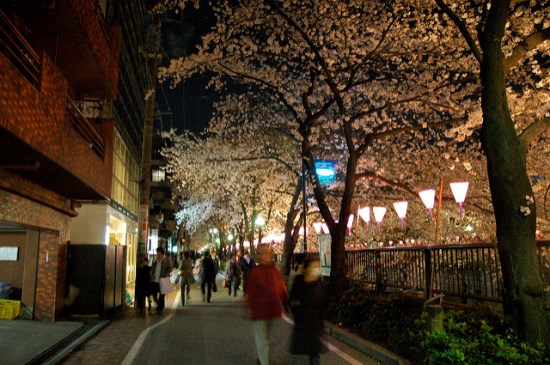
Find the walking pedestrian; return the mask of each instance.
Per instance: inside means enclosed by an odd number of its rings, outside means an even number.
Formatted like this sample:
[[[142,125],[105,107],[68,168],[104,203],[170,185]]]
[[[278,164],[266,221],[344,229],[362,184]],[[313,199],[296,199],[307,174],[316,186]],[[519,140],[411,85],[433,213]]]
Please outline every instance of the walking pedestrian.
[[[304,253],[297,253],[294,257],[294,263],[288,277],[287,284],[287,288],[289,292],[290,293],[296,277],[303,274],[303,267],[304,261],[306,257]]]
[[[203,297],[203,303],[205,300],[210,304],[212,294],[211,294],[215,284],[215,279],[217,274],[215,262],[213,260],[210,254],[207,252],[202,262],[202,267],[201,276],[202,274],[201,290]]]
[[[163,312],[165,305],[165,295],[161,293],[160,288],[160,279],[162,278],[169,277],[172,270],[172,264],[169,258],[164,256],[165,252],[164,247],[157,247],[156,252],[156,257],[152,264],[150,273],[151,285],[151,292],[153,299],[157,305],[157,309],[156,310],[159,314]]]
[[[232,290],[235,297],[237,296],[237,292],[240,284],[240,279],[241,273],[240,264],[237,257],[232,253],[228,262],[227,263],[226,273],[228,293],[231,297]]]
[[[147,297],[148,307],[151,312],[150,282],[150,267],[148,264],[148,259],[145,255],[141,261],[136,274],[135,295],[137,308],[141,314],[143,313],[145,308],[145,300]]]
[[[252,322],[257,353],[257,360],[260,365],[269,365],[269,332],[275,320],[282,315],[283,309],[287,302],[287,290],[281,275],[274,265],[272,252],[269,245],[262,244],[258,246],[258,253],[259,265],[253,268],[250,273],[248,280],[248,291],[246,297],[246,301]]]
[[[190,286],[196,282],[194,278],[193,271],[193,261],[190,256],[189,252],[184,252],[182,261],[180,259],[180,265],[178,269],[178,272],[180,276],[180,284],[181,298],[180,302],[183,307],[186,301],[190,299]]]
[[[251,269],[255,266],[255,262],[254,261],[250,256],[249,252],[245,252],[243,259],[240,260],[240,263],[242,276],[243,292],[246,297],[248,287],[247,286],[248,279]]]
[[[289,297],[289,306],[295,322],[292,333],[290,345],[290,353],[294,355],[303,354],[309,355],[309,365],[320,365],[320,353],[325,351],[320,338],[323,327],[324,311],[328,304],[327,296],[322,286],[320,278],[321,272],[320,261],[317,259],[305,259],[303,269],[303,275],[296,276]],[[291,360],[291,364],[295,364],[296,358],[295,355]]]

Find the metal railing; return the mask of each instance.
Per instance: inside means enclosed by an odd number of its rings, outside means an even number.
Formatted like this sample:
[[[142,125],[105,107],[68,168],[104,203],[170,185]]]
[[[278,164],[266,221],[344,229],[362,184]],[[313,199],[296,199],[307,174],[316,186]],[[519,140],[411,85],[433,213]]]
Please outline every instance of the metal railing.
[[[374,285],[379,290],[384,290],[388,287],[400,288],[419,291],[423,291],[426,298],[430,291],[456,297],[478,299],[498,302],[502,301],[502,274],[497,250],[494,244],[465,244],[459,245],[412,247],[390,247],[360,250],[356,251],[347,251],[347,260],[348,278],[355,280],[361,280]],[[541,274],[547,283],[550,283],[550,241],[538,241],[537,245]]]
[[[30,81],[33,86],[38,87],[40,76],[40,59],[36,53],[21,34],[16,27],[4,13],[0,9],[0,52],[5,55],[12,64],[17,69]]]
[[[70,121],[73,127],[84,140],[89,143],[91,147],[99,157],[104,158],[105,152],[105,146],[102,138],[83,114],[71,98],[67,96],[66,98],[67,104],[66,112],[68,120]]]

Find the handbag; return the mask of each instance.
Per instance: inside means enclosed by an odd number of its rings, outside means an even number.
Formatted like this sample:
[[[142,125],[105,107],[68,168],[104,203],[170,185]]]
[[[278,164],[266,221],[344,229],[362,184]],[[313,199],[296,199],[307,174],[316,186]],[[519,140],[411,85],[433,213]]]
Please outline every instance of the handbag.
[[[171,281],[170,277],[162,277],[159,282],[160,290],[160,294],[165,295],[163,294],[167,294],[173,291],[174,287]]]
[[[213,282],[212,289],[213,292],[217,292],[217,287],[216,282]]]
[[[222,284],[222,288],[227,288],[227,283],[226,279],[223,279],[221,283]]]

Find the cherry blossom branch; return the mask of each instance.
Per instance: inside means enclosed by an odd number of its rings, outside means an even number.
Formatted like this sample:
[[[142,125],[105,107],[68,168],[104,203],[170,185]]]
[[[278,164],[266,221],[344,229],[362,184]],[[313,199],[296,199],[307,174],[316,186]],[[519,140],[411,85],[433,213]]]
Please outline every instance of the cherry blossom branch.
[[[447,4],[442,0],[435,0],[438,5],[441,9],[456,25],[466,41],[468,45],[474,56],[480,64],[483,62],[483,56],[474,39],[468,30],[466,26],[463,21],[459,18],[457,14],[453,12]]]
[[[285,166],[290,172],[297,176],[301,176],[301,172],[298,171],[290,164],[288,162],[277,156],[257,156],[253,157],[246,157],[222,159],[212,159],[208,161],[213,162],[225,162],[242,161],[240,162],[249,161],[273,160],[278,162]]]
[[[540,31],[530,34],[523,42],[519,42],[517,46],[514,49],[511,55],[506,58],[503,63],[503,67],[505,71],[508,71],[514,66],[530,51],[534,49],[541,43],[549,39],[550,39],[550,28],[546,28]]]
[[[357,153],[362,154],[374,140],[377,140],[392,136],[403,133],[408,132],[439,127],[449,125],[453,125],[465,122],[468,119],[466,115],[462,116],[443,121],[426,123],[422,125],[402,127],[393,129],[383,132],[377,132],[376,130],[372,133],[366,136],[364,140],[357,149]]]
[[[307,34],[301,27],[276,5],[275,1],[271,0],[264,0],[264,2],[268,4],[270,8],[276,12],[282,18],[293,28],[298,32],[311,50],[315,55],[315,57],[318,61],[326,76],[326,81],[333,94],[340,109],[342,112],[344,109],[344,104],[343,100],[340,95],[337,85],[327,63],[320,53],[318,48]]]
[[[533,141],[550,128],[550,117],[546,117],[536,121],[528,126],[528,127],[524,129],[518,137],[522,150],[526,157],[530,143]]]

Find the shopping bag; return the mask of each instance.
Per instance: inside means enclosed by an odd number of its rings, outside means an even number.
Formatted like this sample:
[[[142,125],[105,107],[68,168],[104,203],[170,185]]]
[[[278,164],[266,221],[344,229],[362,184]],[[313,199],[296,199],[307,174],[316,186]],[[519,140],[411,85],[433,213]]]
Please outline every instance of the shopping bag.
[[[226,279],[223,279],[221,283],[222,287],[223,288],[227,288],[227,283]]]
[[[170,279],[171,283],[176,284],[179,282],[179,276],[178,271],[172,271],[170,275]]]
[[[173,291],[174,287],[171,281],[170,277],[161,277],[160,280],[159,284],[160,286],[160,294],[167,294]]]
[[[213,292],[217,292],[217,286],[215,282],[213,282],[212,289]]]

